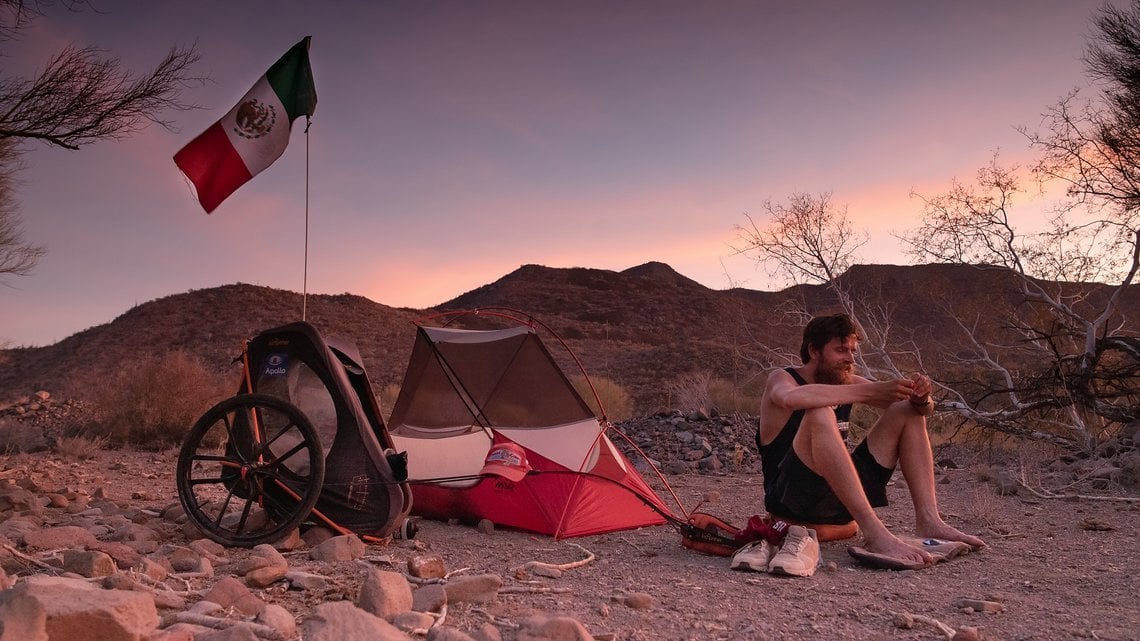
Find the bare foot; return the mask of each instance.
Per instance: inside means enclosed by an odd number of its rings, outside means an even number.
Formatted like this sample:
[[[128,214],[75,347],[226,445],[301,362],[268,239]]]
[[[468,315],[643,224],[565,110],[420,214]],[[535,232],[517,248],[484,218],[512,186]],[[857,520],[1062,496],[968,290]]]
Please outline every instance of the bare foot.
[[[917,528],[918,536],[935,538],[950,541],[958,541],[966,543],[976,550],[981,548],[986,547],[986,543],[979,537],[964,533],[943,522],[939,522]]]
[[[887,531],[884,536],[872,538],[865,535],[865,547],[867,551],[888,556],[909,563],[916,563],[926,565],[934,565],[934,559],[930,554],[906,543]]]

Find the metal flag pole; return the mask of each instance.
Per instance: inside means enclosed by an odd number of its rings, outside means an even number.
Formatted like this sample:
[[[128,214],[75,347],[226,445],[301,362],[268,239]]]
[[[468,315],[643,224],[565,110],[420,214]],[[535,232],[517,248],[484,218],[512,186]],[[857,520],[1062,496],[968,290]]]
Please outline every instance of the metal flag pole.
[[[305,163],[305,202],[304,247],[303,280],[302,317],[302,321],[307,320],[307,269],[309,237],[309,163],[310,159],[309,128],[311,124],[311,117],[306,115],[306,126],[304,131],[305,137],[306,156]]]

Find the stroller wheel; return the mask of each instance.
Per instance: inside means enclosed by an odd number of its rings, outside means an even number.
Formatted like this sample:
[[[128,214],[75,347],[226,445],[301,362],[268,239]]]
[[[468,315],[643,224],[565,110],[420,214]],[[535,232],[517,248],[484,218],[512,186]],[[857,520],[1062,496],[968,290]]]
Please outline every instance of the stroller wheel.
[[[324,453],[315,430],[306,416],[295,406],[277,397],[263,394],[241,394],[218,403],[199,418],[185,438],[179,454],[176,475],[179,500],[190,521],[208,537],[224,545],[247,547],[279,540],[299,525],[309,514],[319,498],[324,477]]]

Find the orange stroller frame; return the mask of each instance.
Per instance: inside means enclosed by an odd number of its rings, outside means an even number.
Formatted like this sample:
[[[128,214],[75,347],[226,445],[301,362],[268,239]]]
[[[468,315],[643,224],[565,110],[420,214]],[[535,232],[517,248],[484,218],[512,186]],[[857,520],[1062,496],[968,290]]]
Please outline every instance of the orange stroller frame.
[[[179,453],[176,475],[179,500],[189,520],[209,538],[225,545],[247,547],[279,540],[298,527],[319,524],[341,534],[354,533],[369,542],[387,541],[391,536],[414,537],[414,525],[407,518],[413,502],[407,479],[405,455],[395,452],[357,348],[347,341],[321,335],[312,324],[301,321],[264,331],[246,342],[241,356],[242,378],[237,394],[217,404],[200,417],[186,435]]]

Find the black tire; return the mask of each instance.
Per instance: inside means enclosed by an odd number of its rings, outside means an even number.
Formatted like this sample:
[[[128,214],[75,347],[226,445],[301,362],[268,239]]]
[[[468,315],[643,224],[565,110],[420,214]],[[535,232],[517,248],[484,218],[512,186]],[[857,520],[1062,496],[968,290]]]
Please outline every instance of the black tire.
[[[308,418],[295,406],[277,397],[263,394],[241,394],[218,403],[199,418],[185,438],[180,450],[176,474],[179,500],[188,518],[209,538],[227,546],[249,547],[281,539],[306,519],[319,498],[324,478],[324,452],[316,432]]]

